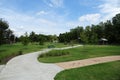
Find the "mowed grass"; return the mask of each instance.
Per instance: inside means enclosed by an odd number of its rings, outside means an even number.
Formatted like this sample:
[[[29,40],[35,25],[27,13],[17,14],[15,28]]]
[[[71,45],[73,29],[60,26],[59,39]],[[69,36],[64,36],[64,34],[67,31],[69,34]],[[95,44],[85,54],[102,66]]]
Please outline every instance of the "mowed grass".
[[[7,62],[2,59],[4,59],[11,58],[17,55],[19,55],[19,51],[22,51],[22,54],[24,54],[32,52],[39,51],[44,48],[48,48],[49,45],[54,45],[56,47],[65,47],[69,45],[65,45],[61,43],[53,43],[47,42],[45,43],[43,44],[45,45],[40,45],[37,43],[30,44],[32,43],[28,44],[30,45],[24,46],[24,45],[20,43],[16,43],[11,45],[8,44],[4,45],[0,45],[0,64],[3,64]]]
[[[61,62],[70,61],[84,59],[98,57],[108,56],[115,55],[120,55],[120,46],[111,46],[97,45],[84,45],[86,46],[82,46],[77,48],[68,49],[64,51],[71,53],[69,55],[65,56],[56,56],[54,57],[50,56],[46,56],[42,58],[39,57],[38,59],[40,62],[53,63]]]
[[[59,73],[55,76],[55,80],[120,80],[120,61],[116,61],[114,62],[104,63],[95,65],[89,66],[78,68],[73,69],[65,70]]]

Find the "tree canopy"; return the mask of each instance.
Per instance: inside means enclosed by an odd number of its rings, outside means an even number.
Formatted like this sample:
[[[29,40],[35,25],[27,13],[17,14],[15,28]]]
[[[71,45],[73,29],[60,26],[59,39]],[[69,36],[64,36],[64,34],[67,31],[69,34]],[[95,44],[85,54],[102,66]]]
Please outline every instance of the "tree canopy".
[[[69,32],[61,33],[60,34],[58,38],[59,40],[59,42],[70,42],[72,40],[80,41],[78,40],[80,39],[82,43],[97,44],[98,44],[99,40],[102,38],[106,38],[108,40],[108,44],[120,44],[120,14],[117,14],[116,16],[111,19],[113,20],[108,20],[105,22],[100,22],[100,23],[96,25],[92,24],[91,26],[86,26],[85,28],[81,26],[79,26],[70,30]]]

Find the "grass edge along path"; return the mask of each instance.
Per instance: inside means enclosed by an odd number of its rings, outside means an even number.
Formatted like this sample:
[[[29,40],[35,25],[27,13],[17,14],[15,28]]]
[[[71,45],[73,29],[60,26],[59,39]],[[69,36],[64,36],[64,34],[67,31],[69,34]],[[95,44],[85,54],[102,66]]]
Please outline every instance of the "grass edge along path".
[[[106,46],[102,45],[87,45],[83,46],[75,48],[74,48],[63,50],[70,53],[69,55],[57,56],[47,56],[40,58],[42,57],[38,57],[38,60],[41,62],[48,63],[52,63],[65,62],[70,61],[81,60],[91,58],[100,57],[109,56],[120,55],[120,46],[112,46],[104,45]]]
[[[54,80],[120,80],[120,61],[115,61],[111,62],[103,63],[100,64],[92,65],[84,67],[79,68],[75,68],[62,71],[55,76]]]
[[[4,64],[11,59],[16,56],[18,56],[24,54],[30,53],[34,52],[39,51],[45,48],[48,48],[49,45],[54,45],[54,47],[65,47],[70,45],[65,45],[62,43],[51,43],[47,42],[45,43],[43,44],[45,45],[38,45],[38,43],[30,43],[29,45],[25,46],[20,43],[15,43],[10,45],[10,44],[1,45],[0,48],[0,64]]]

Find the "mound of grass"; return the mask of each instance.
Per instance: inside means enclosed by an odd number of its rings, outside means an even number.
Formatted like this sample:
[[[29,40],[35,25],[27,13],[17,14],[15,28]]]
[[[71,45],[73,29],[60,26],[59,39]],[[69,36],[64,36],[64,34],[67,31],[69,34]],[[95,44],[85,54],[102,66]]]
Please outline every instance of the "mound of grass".
[[[114,61],[116,62],[112,62],[100,64],[89,66],[84,67],[80,68],[77,68],[63,71],[59,73],[55,76],[55,80],[120,80],[120,61]]]
[[[77,60],[90,58],[99,57],[109,56],[116,55],[120,55],[120,46],[110,46],[96,45],[84,45],[86,46],[76,47],[78,48],[67,49],[63,51],[69,52],[71,53],[67,56],[62,56],[48,57],[39,58],[39,61],[48,63],[52,63],[63,62]]]
[[[46,57],[50,57],[63,56],[71,54],[67,51],[61,50],[54,50],[49,52],[48,52],[40,55],[39,57],[41,58]]]

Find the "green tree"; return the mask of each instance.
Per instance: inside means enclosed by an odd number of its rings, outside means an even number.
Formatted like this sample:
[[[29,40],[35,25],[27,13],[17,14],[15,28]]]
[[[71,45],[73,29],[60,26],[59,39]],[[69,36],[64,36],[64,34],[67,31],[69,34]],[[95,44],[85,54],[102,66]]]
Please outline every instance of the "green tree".
[[[85,32],[84,30],[81,34],[80,32],[80,36],[81,40],[84,44],[88,43],[88,38],[85,33]]]
[[[32,31],[29,36],[30,41],[33,42],[37,42],[36,39],[37,41],[37,37],[35,33],[35,32]]]
[[[114,43],[115,43],[115,36],[114,31],[115,33],[114,27],[111,21],[109,20],[108,20],[104,23],[105,25],[105,36],[108,40],[108,42],[109,44]]]
[[[29,44],[29,38],[27,32],[24,34],[25,35],[20,37],[22,44],[26,46],[27,45]]]
[[[118,14],[114,17],[112,19],[113,24],[114,28],[114,33],[115,39],[113,39],[117,42],[115,43],[119,43],[120,45],[120,13]]]
[[[7,22],[8,21],[4,21],[3,19],[0,19],[0,45],[4,43],[5,41],[5,34],[6,28],[7,30],[9,26]]]

